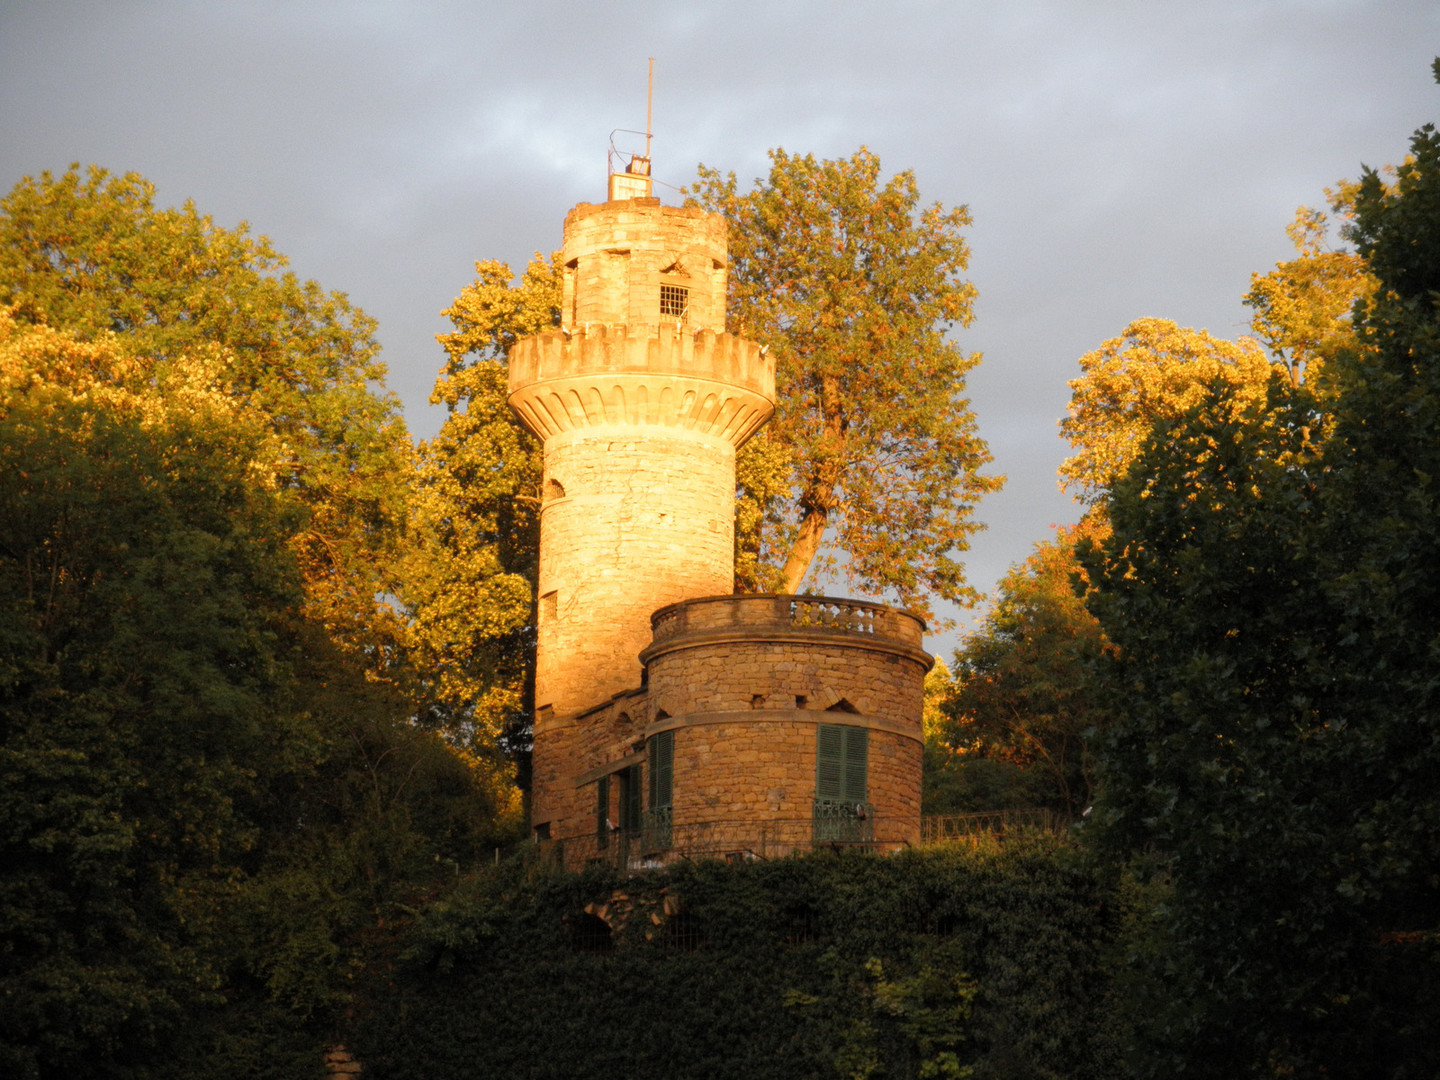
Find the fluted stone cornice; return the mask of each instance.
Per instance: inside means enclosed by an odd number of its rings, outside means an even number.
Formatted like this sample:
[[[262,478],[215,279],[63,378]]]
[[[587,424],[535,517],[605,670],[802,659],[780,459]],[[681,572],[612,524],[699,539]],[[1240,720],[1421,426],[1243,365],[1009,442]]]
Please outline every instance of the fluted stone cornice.
[[[599,426],[658,426],[696,431],[727,440],[739,447],[768,420],[774,409],[774,362],[754,343],[730,334],[665,325],[593,325],[569,331],[557,331],[522,339],[511,348],[509,360],[509,405],[542,440],[564,432]]]

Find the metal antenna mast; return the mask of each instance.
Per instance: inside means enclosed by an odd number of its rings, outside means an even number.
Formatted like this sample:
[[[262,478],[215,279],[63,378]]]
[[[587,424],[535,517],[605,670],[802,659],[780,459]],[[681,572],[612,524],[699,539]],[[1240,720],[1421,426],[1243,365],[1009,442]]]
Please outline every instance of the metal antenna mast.
[[[649,60],[649,66],[647,92],[647,112],[645,157],[648,161],[651,155],[650,146],[652,126],[653,82],[654,59],[652,56]]]

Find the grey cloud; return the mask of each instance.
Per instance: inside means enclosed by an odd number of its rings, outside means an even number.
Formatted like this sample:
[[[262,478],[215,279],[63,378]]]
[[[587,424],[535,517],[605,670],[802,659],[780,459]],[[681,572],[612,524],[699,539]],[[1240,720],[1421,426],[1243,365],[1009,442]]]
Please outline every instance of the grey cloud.
[[[748,179],[765,172],[768,147],[837,157],[867,143],[890,169],[913,168],[924,199],[971,206],[978,321],[956,339],[986,357],[971,379],[972,405],[1010,486],[979,509],[989,527],[966,557],[972,581],[984,590],[1075,507],[1055,489],[1054,472],[1066,449],[1055,434],[1077,358],[1142,314],[1160,316],[1229,336],[1245,330],[1248,277],[1289,254],[1284,229],[1296,204],[1320,202],[1323,186],[1402,155],[1409,131],[1440,112],[1428,65],[1440,32],[1440,7],[1408,0],[1309,0],[1172,4],[1024,0],[1012,4],[809,2],[252,3],[155,0],[133,3],[0,4],[0,179],[83,161],[147,174],[168,204],[189,198],[225,225],[245,218],[291,256],[295,271],[345,292],[379,320],[387,361],[416,435],[429,435],[441,419],[424,405],[441,356],[433,338],[477,258],[502,258],[518,269],[534,250],[552,250],[571,204],[601,198],[608,132],[644,125],[645,58],[656,56],[656,177],[678,186],[691,180],[698,160]]]

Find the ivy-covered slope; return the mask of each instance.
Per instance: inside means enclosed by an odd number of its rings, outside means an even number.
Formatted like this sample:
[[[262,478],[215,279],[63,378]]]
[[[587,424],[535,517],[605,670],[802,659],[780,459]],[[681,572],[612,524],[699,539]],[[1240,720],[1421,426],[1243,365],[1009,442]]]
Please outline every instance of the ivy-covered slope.
[[[529,1077],[706,1080],[843,1076],[1110,1077],[1118,1072],[1115,1012],[1105,972],[1107,953],[1123,922],[1117,895],[1057,841],[983,849],[930,850],[891,857],[823,855],[733,866],[711,861],[637,875],[536,873],[515,867],[468,883],[407,931],[387,972],[374,982],[347,1038],[370,1078]]]

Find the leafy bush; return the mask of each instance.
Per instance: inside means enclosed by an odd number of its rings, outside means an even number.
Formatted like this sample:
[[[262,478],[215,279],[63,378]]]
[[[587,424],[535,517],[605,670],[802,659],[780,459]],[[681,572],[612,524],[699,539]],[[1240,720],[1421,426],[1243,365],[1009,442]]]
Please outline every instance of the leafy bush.
[[[565,875],[514,864],[469,880],[388,944],[389,958],[376,957],[348,1041],[374,1079],[465,1076],[720,1078],[917,1076],[1075,1078],[1114,1076],[1118,1041],[1103,960],[1122,920],[1112,889],[1089,872],[1064,841],[1049,839],[999,847],[913,851],[890,857],[824,854],[766,862],[685,864],[629,876],[601,870]]]

